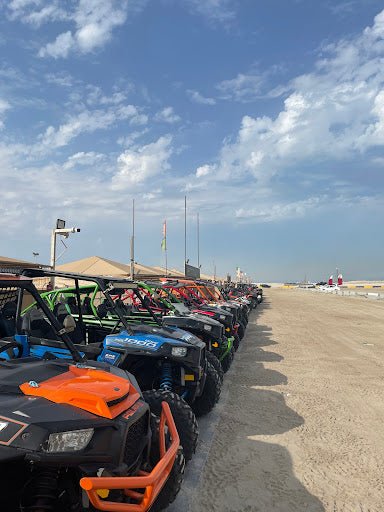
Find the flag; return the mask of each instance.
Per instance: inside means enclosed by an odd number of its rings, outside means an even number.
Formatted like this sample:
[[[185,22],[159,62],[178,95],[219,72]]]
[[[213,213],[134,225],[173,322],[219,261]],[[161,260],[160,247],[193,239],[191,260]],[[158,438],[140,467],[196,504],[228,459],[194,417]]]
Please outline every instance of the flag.
[[[166,242],[167,233],[166,220],[164,220],[163,227],[163,238],[161,244],[161,249],[164,251],[168,250],[167,249],[167,240]]]

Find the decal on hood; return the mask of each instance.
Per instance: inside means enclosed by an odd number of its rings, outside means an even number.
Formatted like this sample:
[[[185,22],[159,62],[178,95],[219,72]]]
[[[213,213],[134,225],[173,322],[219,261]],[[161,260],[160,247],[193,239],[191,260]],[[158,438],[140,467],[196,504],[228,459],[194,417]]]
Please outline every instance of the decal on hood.
[[[145,348],[149,350],[156,351],[164,343],[161,341],[156,341],[149,339],[140,339],[123,336],[118,336],[120,337],[107,338],[107,346],[109,347],[125,345],[134,346],[142,348]]]

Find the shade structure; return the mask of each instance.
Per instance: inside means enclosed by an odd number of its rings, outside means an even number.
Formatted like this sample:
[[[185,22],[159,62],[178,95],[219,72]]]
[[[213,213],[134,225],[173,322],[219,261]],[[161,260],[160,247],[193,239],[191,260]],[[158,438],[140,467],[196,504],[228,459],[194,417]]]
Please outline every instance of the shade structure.
[[[129,265],[97,256],[92,256],[56,266],[57,270],[69,272],[93,275],[126,277],[127,279],[130,275],[130,269]]]
[[[2,256],[0,256],[0,272],[4,272],[15,273],[19,272],[22,268],[36,268],[47,267],[47,265],[43,265],[37,262],[33,262]]]

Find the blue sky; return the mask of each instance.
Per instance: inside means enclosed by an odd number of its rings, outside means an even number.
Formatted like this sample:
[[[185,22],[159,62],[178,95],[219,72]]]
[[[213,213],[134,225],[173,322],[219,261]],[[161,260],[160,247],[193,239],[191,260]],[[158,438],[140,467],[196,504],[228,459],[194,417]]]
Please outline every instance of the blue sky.
[[[62,262],[96,254],[121,261],[128,261],[132,197],[136,202],[136,259],[146,264],[162,264],[163,258],[160,248],[163,218],[168,218],[168,264],[181,267],[184,258],[183,221],[184,194],[188,197],[188,258],[196,264],[196,213],[200,213],[201,259],[204,271],[212,274],[215,261],[218,273],[225,274],[239,265],[256,280],[324,279],[338,266],[347,278],[383,279],[384,89],[384,14],[382,2],[374,0],[274,0],[261,2],[253,0],[5,0],[1,2],[0,67],[0,255],[31,259],[32,251],[39,252],[41,262],[49,261],[49,232],[57,217],[82,228],[81,234],[71,236]]]

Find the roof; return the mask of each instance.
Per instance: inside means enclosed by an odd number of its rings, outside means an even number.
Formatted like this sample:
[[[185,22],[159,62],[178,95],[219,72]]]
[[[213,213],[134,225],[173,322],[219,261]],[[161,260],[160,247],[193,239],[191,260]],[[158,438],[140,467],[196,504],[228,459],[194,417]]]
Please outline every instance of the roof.
[[[21,268],[36,268],[44,266],[46,266],[39,263],[26,261],[25,260],[10,258],[11,257],[0,256],[0,271],[4,271],[8,270],[13,271],[15,272]]]
[[[117,276],[126,278],[130,276],[130,265],[119,262],[98,256],[93,256],[86,258],[56,266],[57,270],[68,272],[81,273],[90,275],[111,276]],[[158,272],[151,267],[135,263],[134,272],[135,270],[135,277],[154,276],[158,275]]]
[[[111,275],[126,276],[130,274],[130,266],[111,260],[97,256],[92,256],[90,257],[59,265],[56,268],[61,271],[93,275],[106,275],[113,276]]]

